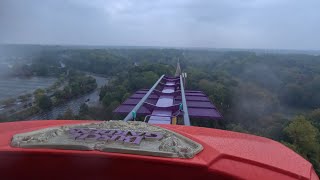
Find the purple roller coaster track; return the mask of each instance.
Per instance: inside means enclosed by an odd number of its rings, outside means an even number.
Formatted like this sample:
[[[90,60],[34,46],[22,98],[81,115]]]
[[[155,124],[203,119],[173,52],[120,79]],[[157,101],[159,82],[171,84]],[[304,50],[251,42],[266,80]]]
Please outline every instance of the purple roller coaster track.
[[[149,89],[142,89],[137,91],[126,100],[118,107],[113,112],[116,114],[128,115],[124,119],[125,121],[133,120],[138,116],[145,116],[145,121],[154,124],[175,124],[175,120],[180,117],[183,117],[183,121],[184,125],[190,125],[190,118],[201,118],[215,120],[223,119],[215,106],[211,103],[209,99],[202,91],[184,90],[184,86],[185,78],[184,73],[181,73],[180,65],[178,61],[176,73],[177,74],[173,77],[162,75],[154,85]]]

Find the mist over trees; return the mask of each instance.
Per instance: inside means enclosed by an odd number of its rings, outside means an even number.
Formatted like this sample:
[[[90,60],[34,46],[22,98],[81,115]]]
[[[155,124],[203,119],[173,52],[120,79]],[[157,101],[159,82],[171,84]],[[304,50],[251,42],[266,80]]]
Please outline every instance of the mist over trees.
[[[78,116],[69,110],[59,118],[80,119],[92,119],[103,120],[124,118],[111,114],[113,110],[128,97],[137,90],[144,88],[150,88],[159,77],[163,74],[173,75],[177,60],[181,62],[182,70],[188,74],[186,89],[204,91],[222,114],[225,118],[220,121],[215,121],[203,119],[191,119],[192,125],[243,132],[271,138],[284,144],[300,154],[311,162],[319,174],[320,150],[319,134],[320,126],[320,55],[286,53],[280,54],[246,51],[175,49],[126,49],[122,48],[92,49],[60,48],[43,51],[32,58],[32,65],[27,67],[21,66],[21,74],[34,74],[42,76],[58,76],[61,72],[66,73],[66,69],[73,75],[68,84],[64,89],[56,91],[54,95],[58,99],[65,99],[85,93],[88,89],[92,90],[96,86],[92,79],[77,76],[77,71],[85,71],[105,75],[111,78],[111,82],[100,89],[99,98],[102,106],[94,107],[81,106]],[[50,104],[38,91],[43,109],[49,108]],[[65,64],[66,68],[61,68],[61,63]]]

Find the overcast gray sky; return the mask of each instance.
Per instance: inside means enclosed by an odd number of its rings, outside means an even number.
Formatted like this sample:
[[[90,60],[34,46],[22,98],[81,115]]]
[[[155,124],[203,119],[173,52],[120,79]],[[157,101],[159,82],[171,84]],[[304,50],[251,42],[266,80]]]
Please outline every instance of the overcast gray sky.
[[[0,0],[0,43],[62,44],[103,45],[163,46],[186,47],[238,48],[270,48],[275,49],[279,48],[292,49],[320,49],[320,0],[157,0],[34,0]]]

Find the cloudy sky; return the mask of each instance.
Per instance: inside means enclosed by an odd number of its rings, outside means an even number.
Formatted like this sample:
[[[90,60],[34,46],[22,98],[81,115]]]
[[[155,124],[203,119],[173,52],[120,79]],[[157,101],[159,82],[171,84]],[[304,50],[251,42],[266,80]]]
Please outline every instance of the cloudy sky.
[[[26,0],[0,0],[0,43],[61,44],[102,45],[158,46],[183,47],[241,48],[302,49],[320,49],[320,0],[27,0]]]

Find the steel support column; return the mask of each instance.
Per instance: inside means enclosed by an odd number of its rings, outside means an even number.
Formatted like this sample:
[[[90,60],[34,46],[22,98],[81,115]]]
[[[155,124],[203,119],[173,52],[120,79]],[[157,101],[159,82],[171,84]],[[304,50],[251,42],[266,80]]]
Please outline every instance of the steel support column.
[[[184,114],[183,112],[184,125],[190,126],[191,125],[190,122],[188,111],[188,107],[187,107],[185,94],[184,89],[183,78],[180,74],[180,88],[182,100],[183,108],[183,110]]]

